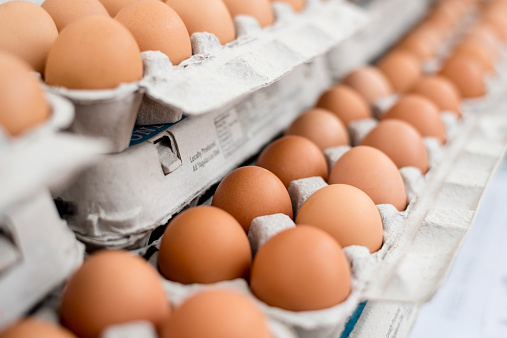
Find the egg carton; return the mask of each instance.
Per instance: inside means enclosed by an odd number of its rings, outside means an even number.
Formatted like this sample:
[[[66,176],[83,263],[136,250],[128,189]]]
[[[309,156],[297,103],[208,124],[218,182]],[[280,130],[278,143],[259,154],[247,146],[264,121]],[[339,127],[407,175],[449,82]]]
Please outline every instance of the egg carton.
[[[432,0],[409,1],[401,0],[385,0],[383,1],[374,1],[369,4],[365,10],[367,17],[367,23],[341,43],[337,45],[329,51],[328,56],[330,71],[334,79],[340,79],[351,71],[370,62],[385,52],[390,46],[396,42],[415,24],[426,14]],[[393,13],[400,13],[400,15],[393,15]]]
[[[331,83],[327,70],[325,56],[299,66],[276,82],[249,95],[245,100],[228,110],[186,118],[173,125],[142,127],[133,132],[133,146],[121,153],[104,156],[101,161],[81,174],[69,187],[55,192],[62,214],[76,234],[91,250],[102,247],[136,249],[146,245],[153,229],[166,223],[169,218],[201,195],[230,171],[255,154],[267,143],[285,129],[300,113],[314,105],[320,95]]]
[[[143,79],[135,83],[123,84],[114,89],[94,90],[79,90],[48,86],[46,90],[71,100],[76,107],[76,116],[69,130],[77,134],[105,138],[112,143],[111,152],[121,152],[128,148],[134,124],[143,125],[167,124],[179,121],[184,116],[195,116],[228,111],[260,89],[272,85],[295,68],[321,56],[352,33],[365,22],[364,15],[358,7],[341,0],[322,1],[318,0],[308,0],[306,9],[296,14],[288,4],[276,2],[272,5],[277,19],[273,25],[262,29],[253,17],[239,16],[234,19],[238,38],[224,47],[212,33],[194,33],[191,38],[194,56],[173,67],[167,56],[160,52],[143,52],[144,74]]]
[[[81,265],[84,254],[84,246],[77,241],[74,235],[60,218],[48,190],[40,191],[23,201],[3,210],[0,215],[0,330],[22,316],[50,292],[59,285],[77,268]]]
[[[473,222],[475,211],[489,180],[507,145],[507,118],[502,115],[507,106],[506,102],[496,106],[496,112],[486,112],[482,115],[466,114],[457,126],[458,130],[442,149],[429,148],[429,152],[441,151],[440,161],[432,164],[432,168],[423,178],[416,168],[401,168],[406,185],[410,203],[405,211],[399,212],[391,205],[378,205],[384,228],[384,246],[377,252],[371,255],[365,247],[351,246],[343,249],[351,262],[352,272],[352,292],[346,301],[334,307],[317,311],[293,312],[271,307],[260,302],[263,309],[271,317],[293,328],[300,337],[334,337],[343,330],[345,324],[358,305],[366,299],[411,302],[404,311],[413,318],[416,314],[413,309],[430,298],[445,278],[460,244]],[[249,238],[254,253],[272,236],[278,232],[294,226],[293,220],[283,215],[270,215],[256,218],[250,227]],[[307,197],[326,184],[321,178],[309,178],[292,182],[289,189],[295,213]],[[327,150],[328,160],[331,164],[349,148],[340,147]],[[197,286],[187,286],[167,281],[183,295]],[[156,266],[157,256],[156,252],[149,260]],[[385,324],[382,328],[387,330],[393,326]]]

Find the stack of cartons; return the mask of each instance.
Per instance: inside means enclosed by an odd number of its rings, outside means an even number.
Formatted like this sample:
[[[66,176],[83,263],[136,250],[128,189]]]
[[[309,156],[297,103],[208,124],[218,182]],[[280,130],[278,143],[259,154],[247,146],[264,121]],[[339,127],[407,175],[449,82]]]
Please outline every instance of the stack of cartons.
[[[144,52],[145,76],[141,82],[106,91],[76,91],[48,88],[51,92],[70,98],[76,106],[77,116],[70,129],[77,133],[105,137],[113,144],[110,152],[68,184],[55,190],[54,195],[61,215],[88,251],[104,248],[123,248],[142,254],[156,266],[160,232],[171,218],[186,207],[209,201],[207,193],[229,172],[244,163],[248,163],[271,140],[276,137],[303,111],[313,106],[323,91],[352,69],[379,56],[425,13],[431,1],[409,1],[393,0],[375,1],[363,8],[338,0],[309,0],[303,13],[295,13],[282,3],[273,3],[277,18],[276,24],[263,30],[250,17],[235,18],[238,39],[223,47],[212,34],[202,33],[192,35],[193,57],[175,67],[159,52]],[[401,169],[411,201],[406,211],[398,212],[392,205],[378,205],[384,228],[384,246],[372,255],[363,247],[353,246],[344,249],[352,265],[353,291],[346,301],[329,309],[297,313],[274,308],[259,302],[263,310],[275,324],[273,331],[276,337],[334,337],[343,330],[349,317],[364,299],[408,302],[405,317],[415,318],[419,304],[432,296],[447,274],[461,242],[473,223],[479,202],[493,172],[504,153],[507,142],[507,118],[501,114],[507,103],[501,94],[507,88],[507,62],[502,62],[496,79],[491,79],[487,97],[463,103],[463,120],[459,121],[446,118],[448,142],[443,147],[427,142],[432,168],[427,175]],[[294,182],[289,190],[295,206],[300,206],[309,193],[327,183],[311,179]],[[187,286],[161,278],[171,302],[176,305],[205,285]],[[273,216],[255,220],[258,233],[249,236],[252,243],[259,243],[259,237],[273,227],[280,229],[294,226],[292,221]],[[402,332],[399,309],[395,325],[384,325],[376,332],[368,325],[358,327],[354,336],[392,336],[393,327]],[[57,284],[53,282],[0,324],[19,316]],[[114,337],[144,330],[139,325],[113,327],[104,337]],[[252,294],[244,279],[217,284]],[[330,149],[326,154],[330,163],[337,160],[344,149]],[[356,125],[351,130],[358,141],[368,127]],[[47,242],[57,250],[66,250],[65,258],[82,256],[68,254],[69,246]],[[69,265],[59,283],[78,265],[78,261]],[[6,267],[17,259],[15,254],[10,254]],[[7,290],[1,283],[1,300]],[[53,211],[51,224],[59,218]],[[387,15],[395,10],[404,15]],[[119,118],[126,110],[128,118]],[[11,246],[10,234],[5,242]],[[377,107],[379,114],[386,107]]]

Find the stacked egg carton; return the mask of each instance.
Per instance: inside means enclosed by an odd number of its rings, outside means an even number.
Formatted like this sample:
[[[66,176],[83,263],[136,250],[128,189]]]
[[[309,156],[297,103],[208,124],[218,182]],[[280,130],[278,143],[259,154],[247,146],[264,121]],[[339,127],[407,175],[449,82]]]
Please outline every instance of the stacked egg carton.
[[[25,313],[36,303],[40,301],[67,279],[70,274],[82,263],[84,248],[77,240],[64,221],[60,219],[48,188],[61,185],[84,166],[90,164],[97,153],[105,150],[105,145],[97,141],[58,132],[72,123],[74,109],[69,101],[47,93],[51,110],[49,120],[13,138],[0,129],[0,156],[2,163],[0,178],[0,258],[0,326],[3,326]]]
[[[164,57],[156,53],[145,53],[147,74],[139,84],[123,87],[118,90],[88,93],[57,90],[62,95],[72,97],[79,110],[105,117],[100,126],[116,126],[114,140],[116,154],[107,155],[103,161],[82,175],[70,188],[66,188],[59,194],[67,219],[80,238],[91,247],[139,248],[145,246],[152,230],[198,197],[226,173],[258,152],[263,145],[282,130],[303,110],[313,104],[320,93],[330,82],[325,53],[340,43],[346,35],[335,36],[337,22],[323,19],[338,5],[348,19],[358,14],[345,4],[337,1],[324,4],[313,2],[301,17],[288,14],[287,7],[277,5],[277,13],[287,26],[273,27],[274,32],[263,31],[244,23],[245,36],[225,48],[217,45],[209,35],[194,36],[194,44],[207,55],[220,55],[221,59],[193,57],[187,64],[194,73],[187,78],[197,81],[190,94],[178,93],[177,86],[183,83],[188,87],[185,69],[171,66]],[[380,299],[393,297],[381,286],[405,251],[399,248],[409,247],[413,236],[421,236],[418,228],[434,227],[447,233],[441,221],[454,217],[457,213],[435,209],[435,201],[442,202],[437,208],[446,207],[446,203],[468,203],[470,211],[453,224],[457,229],[454,240],[459,242],[473,220],[473,214],[489,176],[502,153],[505,142],[502,136],[505,127],[496,114],[484,119],[471,115],[459,128],[457,136],[445,148],[445,159],[427,175],[424,191],[415,191],[409,210],[400,214],[387,207],[379,207],[384,216],[385,238],[384,248],[373,257],[358,247],[346,249],[353,264],[354,291],[346,302],[328,310],[296,314],[265,308],[271,316],[296,328],[299,336],[312,337],[335,336],[359,301],[366,296]],[[224,65],[236,65],[246,60],[248,66],[224,82],[234,89],[229,96],[205,96],[201,102],[191,95],[201,96],[204,85],[196,74],[204,73],[213,78]],[[290,44],[294,37],[280,38],[290,31],[297,37],[299,26],[315,23],[312,32],[326,32],[317,39],[312,35],[306,43],[322,42],[314,52]],[[183,114],[188,117],[174,125],[139,128],[134,136],[149,134],[148,140],[125,150],[129,132],[136,117],[139,123],[167,123],[179,120]],[[269,55],[283,46],[292,52],[283,63],[272,63],[268,60],[247,59],[252,51],[261,49],[264,42]],[[186,287],[164,280],[171,300],[176,304],[201,286]],[[74,122],[73,130],[85,133],[99,125],[84,114]],[[462,166],[452,166],[453,158],[464,164],[472,164],[478,181],[466,181],[470,172],[462,172]],[[125,108],[131,115],[121,127],[113,120]],[[455,188],[464,193],[462,201],[457,202],[444,194]],[[249,292],[245,281],[231,281],[225,285]],[[441,265],[437,279],[443,278],[451,258],[447,252],[449,259]],[[417,2],[408,13],[423,13],[423,2]],[[377,268],[382,271],[380,284],[370,282]],[[293,337],[294,333],[283,327],[276,337]],[[434,292],[434,280],[426,284],[426,294]],[[252,83],[236,82],[238,74],[240,79],[252,75]],[[163,121],[153,120],[161,109],[166,114]],[[468,104],[477,112],[485,101]],[[495,127],[494,132],[484,133],[482,129],[490,124]],[[441,196],[438,187],[442,185],[450,188]],[[110,117],[100,109],[109,104],[107,113],[113,112]],[[159,75],[168,72],[175,76],[168,79]],[[354,21],[347,34],[358,27]],[[485,154],[482,144],[488,144],[490,148]],[[419,295],[402,298],[420,300]],[[400,1],[387,1],[389,7]],[[88,104],[97,104],[99,108],[90,108]],[[495,96],[494,106],[501,107]],[[226,48],[238,48],[233,53]],[[140,103],[145,90],[145,102]],[[125,333],[120,326],[116,332]],[[142,113],[136,116],[139,105]],[[398,231],[405,226],[409,231]],[[272,70],[268,75],[261,71]],[[101,132],[91,134],[105,136]]]

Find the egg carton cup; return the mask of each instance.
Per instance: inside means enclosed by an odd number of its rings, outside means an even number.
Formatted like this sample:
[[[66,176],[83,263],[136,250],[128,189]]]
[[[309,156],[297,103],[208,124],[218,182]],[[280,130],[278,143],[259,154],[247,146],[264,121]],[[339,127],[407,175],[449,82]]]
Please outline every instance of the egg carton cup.
[[[424,16],[432,1],[428,0],[416,1],[392,0],[385,0],[383,1],[376,1],[372,3],[366,8],[367,24],[363,25],[359,30],[327,53],[330,66],[330,71],[334,79],[340,79],[351,71],[372,61],[386,51],[390,46],[396,42],[417,22]],[[404,13],[401,15],[393,15],[393,13]]]
[[[234,19],[238,36],[236,40],[223,47],[214,35],[207,33],[194,33],[191,38],[194,55],[177,66],[173,66],[167,57],[159,52],[144,52],[146,75],[139,84],[147,92],[137,119],[138,124],[145,125],[174,123],[184,115],[193,116],[226,111],[249,95],[276,82],[295,68],[322,56],[366,23],[363,11],[356,6],[341,0],[322,1],[318,0],[309,0],[303,12],[295,13],[288,4],[279,2],[272,3],[277,21],[271,26],[261,29],[255,19],[245,16],[239,16]]]
[[[69,187],[55,192],[61,204],[62,215],[81,241],[87,244],[89,250],[104,247],[134,249],[145,247],[148,243],[152,230],[166,223],[172,216],[197,199],[210,187],[221,180],[226,174],[260,151],[263,146],[286,129],[298,115],[314,105],[320,95],[331,83],[326,66],[326,60],[324,56],[299,66],[276,82],[251,94],[244,100],[228,110],[186,118],[173,125],[160,128],[150,128],[156,131],[154,136],[148,136],[147,140],[131,147],[121,153],[105,155],[99,163],[83,172]],[[145,137],[134,132],[133,138]]]
[[[74,235],[60,218],[48,191],[39,191],[28,199],[2,211],[0,217],[0,330],[24,315],[31,308],[65,280],[75,269],[81,265],[84,253],[84,246],[77,241]]]
[[[142,100],[144,94],[138,81],[133,83],[123,84],[113,89],[89,90],[79,90],[45,85],[46,91],[64,97],[72,102],[75,107],[75,117],[68,130],[76,134],[104,139],[108,141],[111,145],[110,152],[120,152],[124,150],[128,147],[131,135]]]

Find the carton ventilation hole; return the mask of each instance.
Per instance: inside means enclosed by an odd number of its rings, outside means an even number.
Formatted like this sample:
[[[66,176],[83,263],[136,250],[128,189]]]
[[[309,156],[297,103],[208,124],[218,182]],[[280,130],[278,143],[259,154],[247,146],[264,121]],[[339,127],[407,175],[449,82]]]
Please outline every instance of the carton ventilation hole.
[[[177,145],[172,134],[168,132],[167,134],[156,140],[153,143],[157,151],[164,175],[168,175],[170,173],[174,171],[182,165],[182,161],[178,149]]]

